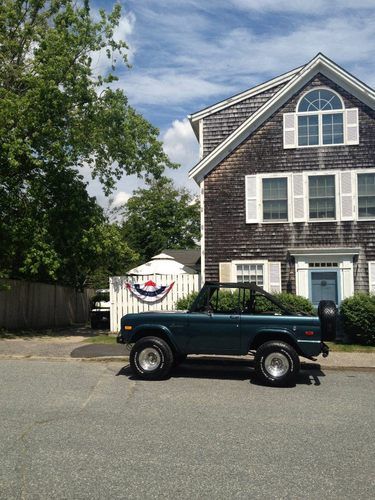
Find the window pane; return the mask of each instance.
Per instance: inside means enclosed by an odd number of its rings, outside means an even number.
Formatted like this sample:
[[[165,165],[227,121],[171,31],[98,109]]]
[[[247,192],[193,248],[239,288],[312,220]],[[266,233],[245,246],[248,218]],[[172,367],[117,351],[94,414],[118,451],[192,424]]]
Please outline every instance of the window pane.
[[[236,270],[237,282],[255,282],[259,286],[263,286],[263,264],[244,264],[240,265],[236,265]]]
[[[263,179],[263,220],[288,220],[287,203],[287,178],[275,178],[273,179]]]
[[[313,219],[335,218],[335,176],[309,176],[309,216]]]
[[[375,217],[375,174],[358,174],[358,213],[360,218]]]
[[[301,101],[298,108],[298,112],[304,112],[325,111],[338,109],[342,109],[342,105],[341,101],[336,94],[326,89],[322,89],[318,90],[314,90],[305,95]]]
[[[340,144],[344,142],[343,133],[343,116],[340,112],[335,114],[326,114],[322,115],[323,131],[323,144]]]
[[[299,145],[318,145],[319,141],[319,136],[318,115],[313,115],[309,116],[298,116],[298,129]]]

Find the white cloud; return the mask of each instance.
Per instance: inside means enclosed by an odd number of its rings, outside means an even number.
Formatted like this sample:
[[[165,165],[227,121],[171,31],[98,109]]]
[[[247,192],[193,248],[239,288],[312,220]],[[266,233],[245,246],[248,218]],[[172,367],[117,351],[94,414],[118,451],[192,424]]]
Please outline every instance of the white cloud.
[[[126,51],[129,63],[132,64],[136,51],[135,44],[133,44],[132,37],[136,21],[136,15],[130,11],[120,17],[119,24],[115,29],[113,35],[114,40],[119,41],[125,41],[128,47]],[[108,59],[105,47],[101,50],[91,54],[92,60],[92,66],[96,75],[105,75],[111,68],[112,60]],[[117,59],[117,63],[120,63],[120,59],[118,54],[114,54],[114,59]]]
[[[198,162],[199,154],[199,149],[197,140],[188,119],[175,120],[170,128],[163,134],[162,138],[164,145],[164,151],[172,161],[180,164],[186,168],[190,168]]]
[[[117,208],[122,206],[127,203],[127,202],[131,196],[131,195],[123,191],[120,191],[116,193],[112,201],[111,202],[111,208]]]
[[[194,99],[206,99],[215,96],[224,92],[230,92],[232,89],[229,85],[221,84],[185,72],[177,73],[166,68],[165,70],[158,70],[154,72],[142,72],[136,71],[126,74],[125,78],[120,80],[119,84],[125,88],[132,104],[144,104],[158,106],[168,105],[185,104]]]
[[[261,12],[293,12],[306,13],[316,15],[328,12],[336,13],[343,10],[364,8],[373,8],[374,4],[373,0],[313,0],[315,1],[302,0],[231,0],[231,2],[235,7],[246,10]]]

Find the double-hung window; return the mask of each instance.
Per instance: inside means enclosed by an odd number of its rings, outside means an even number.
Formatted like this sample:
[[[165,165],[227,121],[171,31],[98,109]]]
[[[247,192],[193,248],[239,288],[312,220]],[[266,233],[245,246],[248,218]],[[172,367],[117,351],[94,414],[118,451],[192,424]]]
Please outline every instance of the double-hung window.
[[[336,214],[335,175],[317,175],[315,176],[309,176],[309,219],[335,219]]]
[[[297,111],[298,117],[298,146],[315,146],[339,144],[344,144],[344,107],[342,102],[338,95],[327,89],[317,89],[309,92],[304,96],[299,103]]]
[[[363,174],[358,174],[358,215],[359,219],[364,218],[375,218],[375,173],[365,173]]]
[[[264,283],[264,265],[259,263],[252,263],[254,264],[247,263],[242,264],[236,264],[235,268],[236,272],[236,281],[240,283],[245,283],[254,282],[259,286],[263,287]]]
[[[287,177],[281,178],[262,178],[262,192],[263,214],[263,221],[288,221],[288,192]]]

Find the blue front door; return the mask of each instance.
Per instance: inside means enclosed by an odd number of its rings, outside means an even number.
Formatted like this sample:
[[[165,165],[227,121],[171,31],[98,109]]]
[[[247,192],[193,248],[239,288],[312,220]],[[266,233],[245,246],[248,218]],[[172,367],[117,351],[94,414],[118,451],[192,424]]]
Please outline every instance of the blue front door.
[[[310,272],[310,296],[311,300],[314,305],[318,305],[321,300],[333,300],[337,305],[340,301],[339,290],[339,286],[338,271],[326,270],[315,270]]]

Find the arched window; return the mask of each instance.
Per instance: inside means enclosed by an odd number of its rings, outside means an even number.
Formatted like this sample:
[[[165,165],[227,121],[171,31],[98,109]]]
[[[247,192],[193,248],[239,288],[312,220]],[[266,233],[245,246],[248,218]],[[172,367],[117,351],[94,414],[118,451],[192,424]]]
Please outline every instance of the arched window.
[[[335,93],[327,89],[317,89],[309,92],[302,97],[297,106],[298,126],[298,146],[316,146],[338,144],[344,144],[344,106],[340,97]]]

